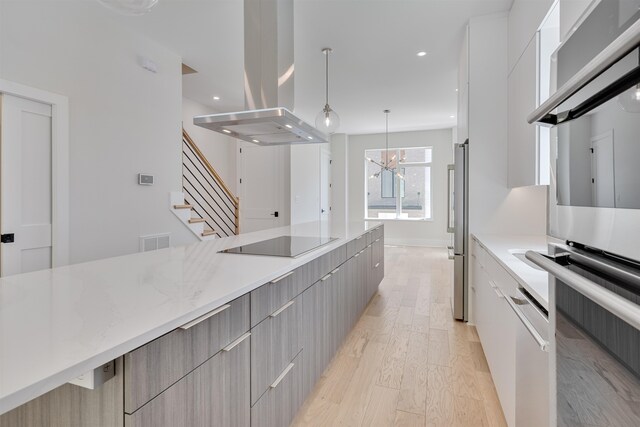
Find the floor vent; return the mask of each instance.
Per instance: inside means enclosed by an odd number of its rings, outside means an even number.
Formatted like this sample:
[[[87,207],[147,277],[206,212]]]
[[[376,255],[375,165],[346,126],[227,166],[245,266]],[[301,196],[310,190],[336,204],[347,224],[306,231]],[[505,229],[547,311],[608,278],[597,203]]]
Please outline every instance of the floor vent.
[[[156,250],[170,247],[170,236],[169,232],[164,234],[148,235],[144,236],[140,236],[139,241],[139,248],[140,252],[144,252]]]

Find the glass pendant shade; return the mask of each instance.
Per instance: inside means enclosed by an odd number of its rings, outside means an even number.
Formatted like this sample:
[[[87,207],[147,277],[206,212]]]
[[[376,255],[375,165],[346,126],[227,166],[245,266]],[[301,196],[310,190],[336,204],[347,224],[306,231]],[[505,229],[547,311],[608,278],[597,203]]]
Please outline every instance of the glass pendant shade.
[[[618,96],[618,102],[621,107],[627,112],[632,113],[640,113],[640,85],[636,85],[624,92]]]
[[[315,124],[317,129],[322,131],[327,134],[331,134],[335,132],[338,128],[340,124],[340,119],[338,115],[327,104],[324,109],[316,116]]]
[[[151,10],[158,2],[158,0],[98,0],[99,3],[112,10],[123,15],[132,16],[138,16],[143,15],[151,11]]]

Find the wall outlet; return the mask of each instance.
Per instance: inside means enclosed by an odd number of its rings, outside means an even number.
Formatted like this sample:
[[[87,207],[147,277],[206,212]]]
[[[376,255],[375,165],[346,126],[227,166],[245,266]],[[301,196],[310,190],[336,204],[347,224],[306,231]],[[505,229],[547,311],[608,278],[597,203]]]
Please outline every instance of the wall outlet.
[[[138,173],[138,181],[139,185],[153,185],[154,183],[154,176],[149,174]]]

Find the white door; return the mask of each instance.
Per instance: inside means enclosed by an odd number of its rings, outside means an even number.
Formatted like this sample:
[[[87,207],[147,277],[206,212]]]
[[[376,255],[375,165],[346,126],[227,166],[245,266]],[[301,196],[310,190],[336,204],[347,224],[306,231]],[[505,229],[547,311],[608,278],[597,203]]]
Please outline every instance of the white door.
[[[613,132],[607,132],[607,133],[593,138],[591,142],[592,144],[592,157],[591,155],[592,165],[591,169],[592,175],[592,190],[593,206],[602,207],[615,207],[615,186],[614,163],[614,151]]]
[[[321,148],[320,165],[320,203],[321,213],[320,218],[322,222],[328,222],[331,214],[331,153]]]
[[[256,231],[285,225],[283,220],[286,216],[282,204],[284,183],[282,178],[283,172],[283,147],[268,147],[249,144],[242,146],[239,159],[240,169],[240,212],[241,218],[240,229],[242,233]]]
[[[0,227],[4,242],[0,246],[0,275],[5,276],[49,268],[52,264],[52,158],[51,148],[52,128],[52,106],[8,95],[2,95],[2,106],[0,137]]]

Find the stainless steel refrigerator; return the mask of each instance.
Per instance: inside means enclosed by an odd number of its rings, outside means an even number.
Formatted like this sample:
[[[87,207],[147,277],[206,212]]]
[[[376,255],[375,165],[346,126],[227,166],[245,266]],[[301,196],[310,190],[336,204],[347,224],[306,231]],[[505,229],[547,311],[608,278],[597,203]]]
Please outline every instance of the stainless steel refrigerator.
[[[468,321],[469,294],[468,279],[468,253],[469,249],[468,238],[468,174],[469,144],[467,139],[464,143],[455,145],[454,150],[454,158],[455,164],[449,168],[449,221],[448,230],[453,234],[450,248],[450,257],[454,262],[454,273],[451,305],[454,318],[463,321]]]

